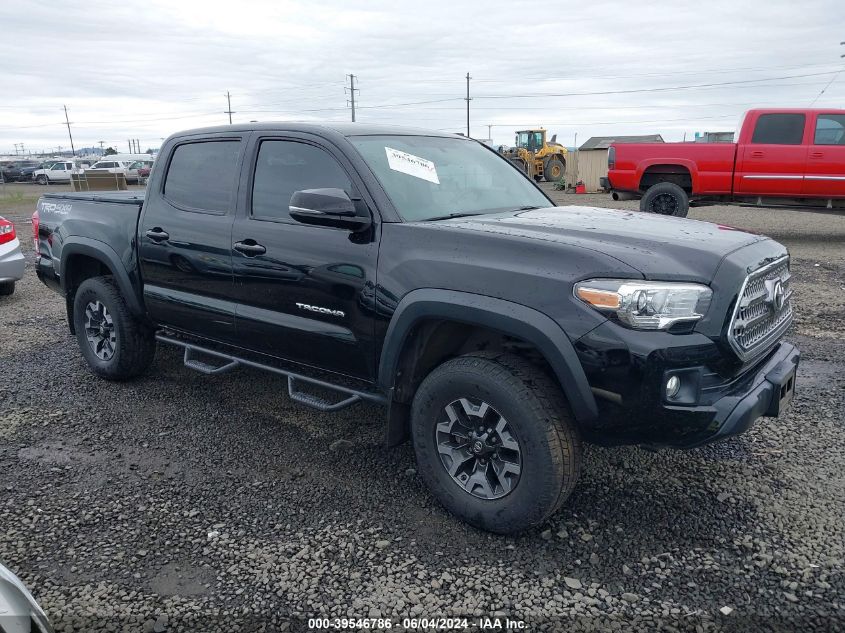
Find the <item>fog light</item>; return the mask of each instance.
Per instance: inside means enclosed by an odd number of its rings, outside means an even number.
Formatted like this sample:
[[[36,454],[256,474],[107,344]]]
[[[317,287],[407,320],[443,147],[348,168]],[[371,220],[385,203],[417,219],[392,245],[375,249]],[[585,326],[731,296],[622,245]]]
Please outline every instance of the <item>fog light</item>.
[[[680,389],[681,383],[678,377],[673,375],[667,380],[666,387],[666,394],[667,398],[671,398],[675,397],[678,393]]]

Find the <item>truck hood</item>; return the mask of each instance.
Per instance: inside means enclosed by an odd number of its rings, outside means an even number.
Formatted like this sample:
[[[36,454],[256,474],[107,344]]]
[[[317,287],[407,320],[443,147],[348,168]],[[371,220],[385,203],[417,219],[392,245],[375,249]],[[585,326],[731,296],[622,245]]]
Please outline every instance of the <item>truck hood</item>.
[[[752,234],[727,226],[694,220],[630,211],[577,206],[565,206],[455,219],[445,221],[466,230],[500,234],[506,236],[549,241],[593,250],[612,257],[641,272],[646,279],[675,280],[710,282],[724,257],[737,249],[769,238]]]

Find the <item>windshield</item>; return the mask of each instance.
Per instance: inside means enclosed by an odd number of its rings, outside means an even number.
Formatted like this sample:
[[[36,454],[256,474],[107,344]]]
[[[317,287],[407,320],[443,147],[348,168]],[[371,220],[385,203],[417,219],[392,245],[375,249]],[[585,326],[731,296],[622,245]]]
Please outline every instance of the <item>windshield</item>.
[[[478,143],[458,138],[415,136],[362,136],[349,138],[378,178],[403,220],[408,221],[419,221],[456,214],[471,215],[525,207],[546,207],[554,205],[537,188],[504,159]]]

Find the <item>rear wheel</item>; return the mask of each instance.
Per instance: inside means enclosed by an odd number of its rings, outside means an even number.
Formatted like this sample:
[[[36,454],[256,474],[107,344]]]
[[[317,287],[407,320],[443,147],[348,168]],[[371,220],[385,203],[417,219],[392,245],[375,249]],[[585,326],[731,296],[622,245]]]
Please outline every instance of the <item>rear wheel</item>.
[[[650,187],[640,201],[640,211],[686,218],[689,208],[689,199],[685,191],[675,183],[667,182],[660,182]]]
[[[132,315],[113,278],[109,276],[89,278],[80,285],[75,295],[73,313],[75,331],[82,354],[92,371],[99,376],[111,380],[125,380],[142,374],[152,362],[155,351],[155,340],[153,332]]]
[[[560,507],[574,488],[581,464],[581,442],[559,386],[536,367],[514,355],[463,355],[444,363],[428,375],[417,390],[412,406],[412,435],[419,471],[432,492],[448,510],[474,526],[497,533],[513,533],[541,524]]]
[[[553,158],[548,159],[544,167],[544,177],[547,182],[558,182],[563,178],[565,170],[564,162],[554,156]]]
[[[15,281],[7,281],[5,282],[0,282],[0,296],[8,296],[14,294],[15,285]]]

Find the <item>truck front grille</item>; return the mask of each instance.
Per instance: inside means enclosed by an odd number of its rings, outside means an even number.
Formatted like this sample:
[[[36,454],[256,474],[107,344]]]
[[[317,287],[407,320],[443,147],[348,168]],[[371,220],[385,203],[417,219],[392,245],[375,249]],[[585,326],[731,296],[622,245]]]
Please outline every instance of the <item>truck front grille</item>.
[[[789,257],[787,256],[759,269],[748,276],[742,286],[729,328],[728,339],[733,349],[742,360],[748,360],[769,349],[782,335],[790,325],[792,318]]]

